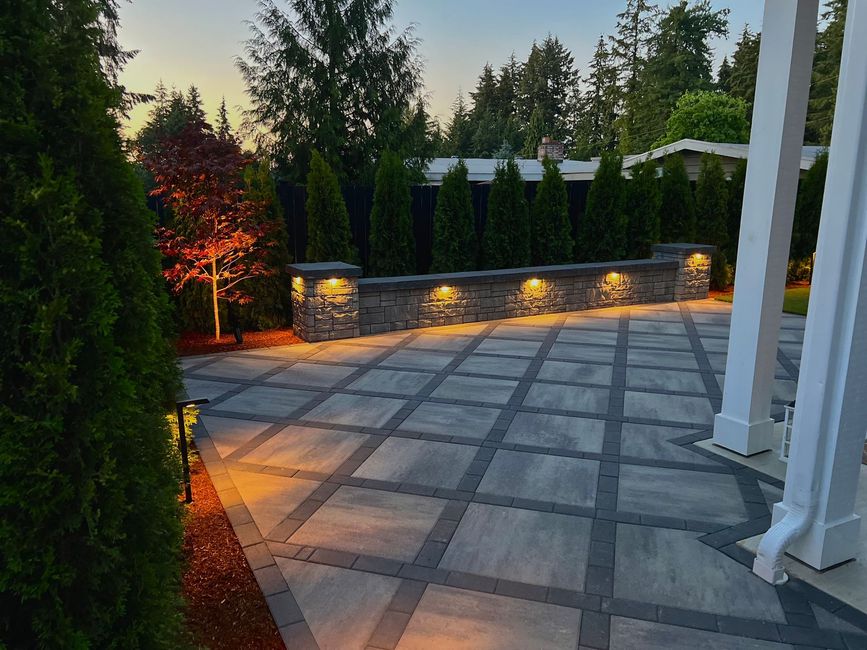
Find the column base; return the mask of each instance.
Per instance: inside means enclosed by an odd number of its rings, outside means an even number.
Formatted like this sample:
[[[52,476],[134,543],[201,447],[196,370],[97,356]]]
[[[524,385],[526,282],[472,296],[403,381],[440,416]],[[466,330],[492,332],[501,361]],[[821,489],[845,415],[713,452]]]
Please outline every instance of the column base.
[[[828,524],[813,521],[807,531],[789,546],[786,553],[817,570],[824,570],[855,558],[859,549],[860,516],[853,513],[843,520]],[[782,519],[790,510],[781,502],[775,504],[773,509],[772,526]]]
[[[714,425],[713,443],[717,445],[744,456],[749,456],[773,449],[772,448],[775,421],[771,418],[753,423],[749,423],[734,419],[720,412],[715,416]]]

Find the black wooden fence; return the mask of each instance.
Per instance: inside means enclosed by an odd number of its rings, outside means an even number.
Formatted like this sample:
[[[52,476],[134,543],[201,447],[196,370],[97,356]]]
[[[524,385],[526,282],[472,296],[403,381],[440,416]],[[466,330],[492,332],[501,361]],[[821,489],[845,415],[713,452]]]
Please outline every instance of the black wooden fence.
[[[432,254],[434,213],[439,186],[420,185],[411,187],[411,211],[413,219],[416,249],[417,273],[426,273],[430,266]],[[289,239],[289,250],[295,261],[304,262],[307,239],[306,190],[304,186],[280,182],[277,187],[278,195],[283,205]],[[373,201],[373,188],[368,186],[346,186],[341,189],[347,206],[354,242],[360,253],[362,266],[366,265],[369,252],[370,215]],[[590,181],[569,181],[566,185],[569,202],[569,213],[574,235],[578,221],[584,210]],[[476,231],[481,238],[485,222],[491,184],[473,184],[471,189]],[[532,202],[538,183],[525,183],[527,200]]]

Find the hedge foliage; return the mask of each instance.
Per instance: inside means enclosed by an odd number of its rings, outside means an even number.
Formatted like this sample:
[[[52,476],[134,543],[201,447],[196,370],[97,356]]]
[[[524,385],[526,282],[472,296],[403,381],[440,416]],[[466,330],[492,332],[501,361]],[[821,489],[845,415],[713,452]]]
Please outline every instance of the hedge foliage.
[[[663,167],[661,182],[661,189],[662,205],[660,218],[661,222],[661,237],[663,241],[668,243],[687,242],[693,241],[695,236],[695,205],[689,179],[682,156],[678,154],[671,154],[666,157]]]
[[[124,154],[116,122],[121,96],[102,67],[121,61],[113,37],[113,4],[94,0],[21,0],[0,5],[0,40],[3,44],[4,92],[0,94],[0,323],[4,335],[0,364],[0,647],[101,648],[176,647],[180,623],[179,578],[180,526],[177,471],[164,410],[179,383],[173,355],[164,330],[170,319],[153,238],[153,215],[146,209],[142,188]]]
[[[568,211],[568,197],[565,183],[556,162],[546,157],[543,161],[543,177],[537,188],[531,211],[532,243],[532,264],[537,265],[548,265],[565,264],[572,261],[574,245]]]
[[[348,212],[335,174],[318,151],[314,150],[311,155],[310,170],[307,176],[307,198],[306,202],[307,222],[307,235],[306,262],[338,261],[353,263],[359,259],[352,240]]]
[[[401,157],[393,152],[386,150],[381,154],[375,180],[375,186],[371,219],[370,251],[367,275],[383,277],[390,276],[408,275],[415,272],[415,245],[411,212],[411,198],[408,172]]]
[[[712,258],[710,283],[713,289],[725,289],[730,281],[725,252],[728,241],[727,223],[728,217],[728,192],[727,181],[720,157],[711,153],[703,153],[695,191],[697,240],[701,243],[715,245],[717,249]]]
[[[631,179],[626,185],[625,211],[628,223],[627,252],[628,257],[635,259],[651,258],[652,252],[651,247],[660,241],[660,218],[661,196],[657,175],[658,167],[654,161],[646,160],[631,167]]]
[[[625,210],[626,183],[622,175],[622,155],[608,151],[603,153],[588,194],[585,213],[579,222],[576,253],[579,262],[598,262],[623,259],[626,253],[627,218]]]
[[[828,162],[828,152],[824,151],[817,156],[814,164],[807,172],[801,181],[796,202],[791,249],[791,257],[797,260],[811,257],[816,249],[818,233]]]
[[[478,242],[474,227],[474,215],[467,167],[463,160],[458,160],[443,177],[442,184],[437,195],[434,219],[434,232],[432,256],[431,273],[461,272],[475,270],[478,256]]]
[[[530,264],[530,227],[528,206],[524,193],[524,182],[517,164],[512,157],[497,164],[488,201],[487,218],[483,240],[483,263],[485,268],[492,269],[524,267]]]

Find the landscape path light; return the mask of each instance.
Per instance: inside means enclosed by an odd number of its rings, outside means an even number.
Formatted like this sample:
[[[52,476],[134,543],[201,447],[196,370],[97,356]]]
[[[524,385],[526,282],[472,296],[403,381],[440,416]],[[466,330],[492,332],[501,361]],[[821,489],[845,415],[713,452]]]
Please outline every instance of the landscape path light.
[[[205,398],[189,399],[176,402],[178,428],[179,434],[179,447],[181,455],[183,477],[185,492],[185,502],[189,504],[192,500],[190,473],[187,442],[186,437],[184,415],[184,410],[186,407],[205,404],[209,403],[209,399]]]

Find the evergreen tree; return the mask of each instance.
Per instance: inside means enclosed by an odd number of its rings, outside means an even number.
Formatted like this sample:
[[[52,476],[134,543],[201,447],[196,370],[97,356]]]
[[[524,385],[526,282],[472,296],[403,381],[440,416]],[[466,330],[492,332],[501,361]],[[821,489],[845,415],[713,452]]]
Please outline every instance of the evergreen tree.
[[[483,239],[483,254],[485,268],[492,269],[519,267],[527,266],[530,261],[530,227],[528,207],[524,192],[524,182],[517,164],[513,158],[497,164],[488,201],[487,216]]]
[[[651,247],[660,241],[660,216],[661,196],[657,175],[658,167],[654,161],[649,159],[631,166],[631,179],[626,185],[625,208],[628,224],[628,257],[635,259],[649,258],[652,252]]]
[[[542,141],[543,137],[550,135],[551,129],[549,125],[545,123],[544,113],[540,107],[533,111],[528,127],[522,152],[524,158],[531,159],[536,159],[538,148]]]
[[[697,238],[699,242],[716,246],[717,250],[713,255],[711,269],[711,285],[716,289],[725,289],[729,283],[729,276],[725,252],[728,242],[727,220],[728,216],[728,201],[727,182],[719,155],[705,152],[702,156],[700,170],[696,185],[695,200],[696,224]]]
[[[732,69],[727,56],[724,56],[717,73],[717,78],[716,87],[717,91],[728,94],[731,94],[731,79]]]
[[[592,60],[589,67],[590,73],[587,79],[587,85],[579,111],[582,116],[575,138],[575,146],[587,156],[599,155],[604,150],[613,148],[616,142],[615,122],[619,105],[618,73],[604,40],[600,37]]]
[[[537,188],[531,211],[532,241],[532,264],[537,265],[546,265],[565,264],[571,261],[574,247],[568,211],[568,198],[565,184],[556,162],[546,157],[543,161],[544,175]]]
[[[396,140],[391,145],[404,161],[408,172],[408,179],[414,183],[426,183],[424,171],[430,161],[435,157],[442,146],[442,135],[440,131],[438,122],[430,117],[424,97],[419,97],[414,105],[406,110],[403,122],[403,127],[400,131]]]
[[[676,107],[667,120],[665,135],[652,144],[654,148],[686,138],[715,142],[730,143],[746,143],[749,139],[749,125],[747,119],[747,106],[744,100],[732,97],[719,92],[705,91],[685,93],[678,101]]]
[[[519,86],[522,73],[522,65],[517,60],[513,51],[505,65],[501,66],[497,80],[497,85],[494,97],[496,112],[506,118],[514,117],[517,113],[517,106],[519,94]]]
[[[556,37],[549,35],[540,45],[534,42],[526,63],[522,66],[519,88],[519,116],[525,123],[529,123],[534,112],[538,110],[541,114],[541,122],[546,125],[550,132],[546,134],[558,139],[564,139],[568,121],[569,95],[575,84],[575,78],[578,74],[574,67],[574,60],[570,52]]]
[[[357,261],[357,252],[353,244],[348,214],[336,175],[316,149],[312,151],[310,165],[310,170],[307,176],[307,197],[306,201],[307,231],[306,262],[339,261],[350,263]]]
[[[725,251],[727,259],[732,265],[736,264],[739,235],[747,165],[747,159],[740,159],[737,164],[729,182],[728,194],[727,246]]]
[[[195,106],[190,105],[184,95],[175,89],[167,90],[161,80],[154,91],[154,100],[146,122],[140,129],[133,140],[134,151],[139,162],[159,152],[161,143],[168,138],[176,136],[194,120],[194,115],[201,111],[200,99],[196,99],[199,103]],[[193,94],[198,98],[198,90]]]
[[[624,180],[622,174],[622,156],[609,150],[603,153],[588,194],[585,213],[578,223],[577,252],[578,260],[584,262],[597,262],[623,259],[626,253],[627,218],[625,208]]]
[[[416,52],[417,41],[410,28],[397,31],[392,24],[394,4],[392,0],[370,0],[358,3],[347,0],[288,0],[288,13],[277,0],[262,0],[245,47],[245,56],[236,62],[244,79],[251,106],[245,115],[245,125],[256,128],[258,145],[269,152],[281,175],[297,182],[305,177],[311,149],[317,149],[341,179],[357,180],[369,176],[375,158],[401,127],[401,118],[421,87],[420,65]]]
[[[468,180],[468,170],[463,160],[459,160],[444,176],[436,198],[431,273],[443,273],[469,271],[475,270],[478,246],[474,225],[474,218],[470,186]]]
[[[750,32],[749,26],[745,25],[733,56],[729,79],[730,95],[745,101],[747,105],[747,117],[751,122],[752,108],[754,102],[761,34]]]
[[[821,17],[826,26],[818,35],[814,60],[810,102],[807,120],[806,141],[829,146],[830,142],[843,42],[843,36],[847,7],[847,0],[826,0],[826,8]]]
[[[660,221],[662,241],[667,243],[690,242],[695,238],[695,207],[689,179],[683,159],[679,154],[670,154],[665,160],[660,184],[661,194],[661,206]]]
[[[452,106],[452,117],[446,127],[444,147],[446,155],[461,157],[468,156],[472,149],[472,138],[473,134],[470,113],[463,99],[463,95],[460,91]]]
[[[0,96],[0,326],[6,335],[0,358],[0,646],[11,648],[177,648],[181,624],[179,588],[181,528],[177,495],[179,474],[165,414],[179,385],[174,355],[164,329],[169,325],[168,305],[153,239],[153,215],[146,209],[142,187],[124,153],[117,118],[127,104],[115,75],[131,54],[120,49],[115,38],[118,20],[114,3],[91,0],[24,0],[0,5],[0,40],[3,44],[4,91]]]
[[[234,140],[234,135],[231,126],[229,122],[225,99],[225,97],[223,97],[219,106],[215,130],[217,137],[223,140]]]
[[[246,290],[251,299],[250,303],[240,306],[239,313],[242,328],[262,330],[288,325],[291,318],[291,279],[285,267],[292,261],[288,249],[288,236],[284,214],[277,193],[270,160],[265,157],[247,166],[244,173],[244,199],[261,205],[260,222],[267,225],[264,243],[266,250],[264,263],[271,270],[270,274],[251,278],[246,281]]]
[[[381,277],[390,276],[408,275],[415,272],[415,246],[411,211],[411,198],[407,172],[402,160],[397,154],[386,150],[382,154],[377,172],[371,218],[370,249],[368,275]]]
[[[206,117],[203,106],[203,102],[199,91],[196,86],[191,84],[187,91],[186,102],[189,122],[206,122]]]
[[[709,90],[713,87],[712,59],[709,39],[727,35],[727,21],[728,9],[714,10],[708,0],[699,0],[690,5],[686,0],[682,0],[670,7],[658,22],[656,31],[650,38],[650,53],[641,73],[634,122],[636,131],[623,135],[630,144],[629,151],[644,151],[665,132],[665,123],[677,100],[687,91]]]
[[[816,159],[813,165],[806,173],[800,184],[796,203],[791,248],[791,257],[796,260],[808,258],[815,252],[822,206],[828,161],[828,153],[824,150]]]

